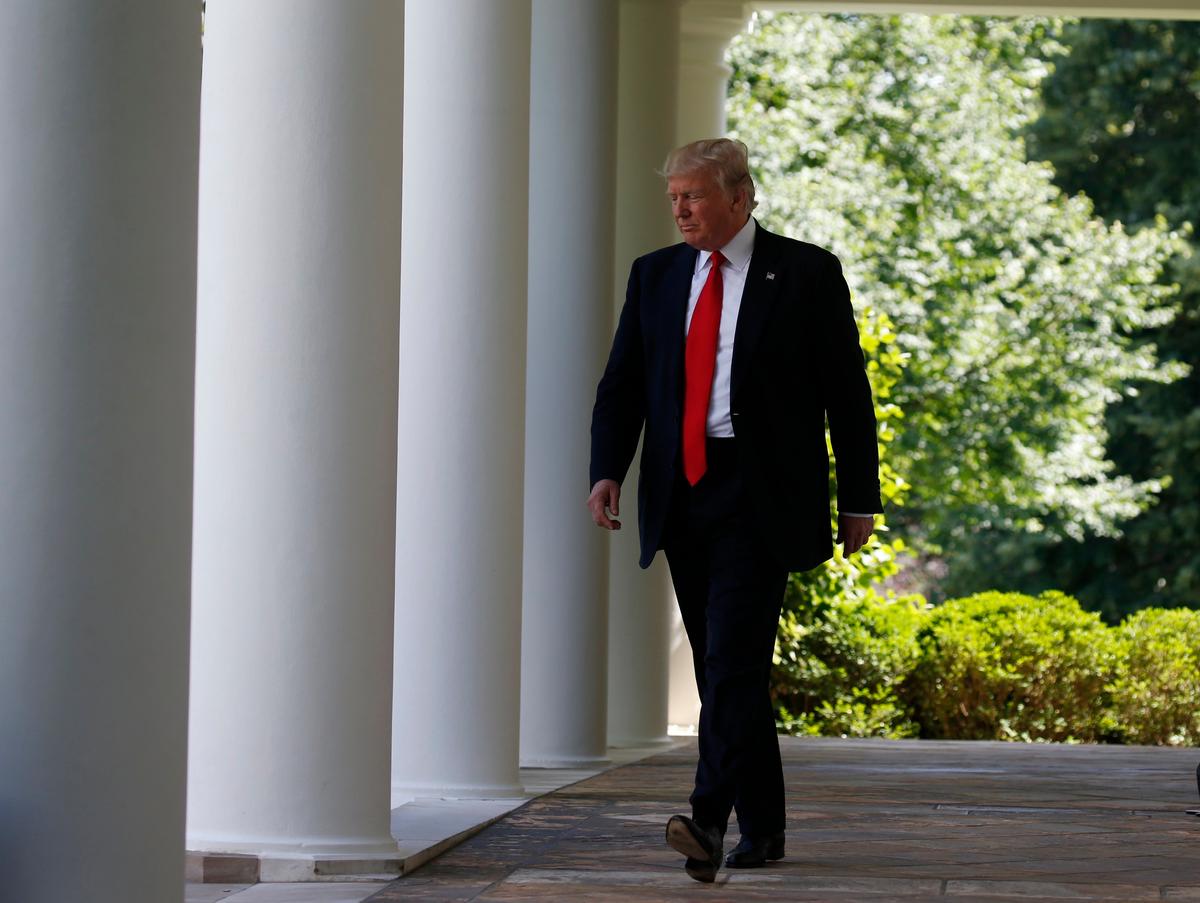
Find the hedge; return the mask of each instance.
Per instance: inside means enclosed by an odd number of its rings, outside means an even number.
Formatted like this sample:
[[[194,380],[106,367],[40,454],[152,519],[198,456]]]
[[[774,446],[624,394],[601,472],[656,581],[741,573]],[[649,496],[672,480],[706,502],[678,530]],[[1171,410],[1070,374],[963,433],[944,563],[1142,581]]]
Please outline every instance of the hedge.
[[[1200,612],[1186,609],[1146,609],[1129,616],[1116,630],[1118,662],[1117,675],[1110,686],[1109,731],[1122,742],[1147,744],[1200,745]]]
[[[1200,611],[1145,609],[1111,628],[1069,596],[1054,591],[1035,596],[991,591],[930,607],[919,597],[885,597],[869,591],[861,596],[786,611],[780,630],[772,689],[780,729],[788,733],[864,736],[1179,744],[1200,744]]]

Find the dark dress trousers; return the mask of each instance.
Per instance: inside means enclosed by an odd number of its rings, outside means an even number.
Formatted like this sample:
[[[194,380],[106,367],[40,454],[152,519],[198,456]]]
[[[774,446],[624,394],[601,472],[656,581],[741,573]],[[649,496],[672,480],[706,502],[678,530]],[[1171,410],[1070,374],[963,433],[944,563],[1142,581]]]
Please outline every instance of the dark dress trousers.
[[[701,701],[700,758],[692,803],[695,820],[723,831],[735,804],[742,833],[757,837],[783,831],[783,782],[768,687],[773,645],[787,573],[813,568],[832,556],[829,460],[824,432],[827,418],[835,459],[839,508],[856,513],[881,512],[875,417],[849,294],[837,257],[817,246],[779,236],[758,226],[737,320],[731,369],[730,411],[734,437],[708,439],[708,471],[693,488],[683,479],[681,462],[685,318],[698,251],[682,243],[643,256],[633,263],[625,303],[593,410],[590,479],[624,482],[644,428],[638,485],[640,565],[648,568],[657,550],[664,548],[692,649]]]

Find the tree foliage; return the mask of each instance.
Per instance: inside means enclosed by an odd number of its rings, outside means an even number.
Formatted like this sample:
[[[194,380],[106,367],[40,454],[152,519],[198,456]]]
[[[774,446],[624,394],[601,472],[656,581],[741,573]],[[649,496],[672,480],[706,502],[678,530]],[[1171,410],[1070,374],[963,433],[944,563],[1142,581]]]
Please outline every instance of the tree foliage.
[[[1137,226],[1163,218],[1176,229],[1200,222],[1200,22],[1089,20],[1069,26],[1062,37],[1069,50],[1041,86],[1045,110],[1028,128],[1030,156],[1052,162],[1058,183],[1066,192],[1086,192],[1104,218]],[[1059,585],[1110,615],[1145,605],[1200,605],[1200,500],[1200,327],[1200,253],[1174,259],[1165,279],[1181,284],[1177,302],[1181,312],[1176,322],[1146,331],[1141,340],[1158,347],[1160,356],[1190,366],[1190,375],[1172,384],[1133,381],[1125,397],[1108,409],[1109,454],[1122,472],[1137,480],[1159,480],[1168,484],[1155,505],[1124,525],[1121,539],[1088,538],[1085,542],[1047,543],[1033,549],[1017,544],[1013,551]]]
[[[1160,215],[1175,223],[1194,221],[1200,208],[1200,37],[1200,22],[1141,20],[1085,20],[1068,26],[1061,37],[1068,52],[1055,61],[1054,70],[1040,85],[1045,108],[1029,128],[1030,157],[1051,161],[1057,174],[1056,181],[1072,192],[1084,191],[1095,204],[1097,212],[1108,219],[1145,224]]]
[[[901,411],[886,458],[911,486],[905,506],[891,511],[889,522],[947,560],[953,574],[995,533],[1079,538],[1116,533],[1119,523],[1146,508],[1161,481],[1116,473],[1107,457],[1105,411],[1131,379],[1166,382],[1180,371],[1160,361],[1154,343],[1134,341],[1141,332],[1170,322],[1172,289],[1158,277],[1181,242],[1161,220],[1136,232],[1098,218],[1084,195],[1069,196],[1054,184],[1051,166],[1027,161],[1021,131],[1037,116],[1039,85],[1062,50],[1057,20],[906,16],[762,14],[752,32],[734,41],[729,107],[731,132],[747,142],[765,203],[758,215],[772,228],[828,247],[840,256],[858,303],[893,322],[901,367],[887,398]]]

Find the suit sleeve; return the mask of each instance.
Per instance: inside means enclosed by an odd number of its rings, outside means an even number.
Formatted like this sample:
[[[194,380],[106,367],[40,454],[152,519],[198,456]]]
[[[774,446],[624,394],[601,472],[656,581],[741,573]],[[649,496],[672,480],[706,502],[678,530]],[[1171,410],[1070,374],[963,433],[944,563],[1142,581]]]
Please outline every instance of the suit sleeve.
[[[838,509],[842,511],[882,512],[879,484],[879,466],[877,436],[873,402],[848,287],[837,258],[831,254],[827,257],[821,308],[821,325],[825,334],[820,345],[822,358],[819,372],[835,461]]]
[[[591,436],[590,487],[603,478],[623,483],[636,450],[645,417],[645,362],[641,322],[638,265],[636,260],[630,272],[626,296],[605,370],[598,386],[592,415]]]

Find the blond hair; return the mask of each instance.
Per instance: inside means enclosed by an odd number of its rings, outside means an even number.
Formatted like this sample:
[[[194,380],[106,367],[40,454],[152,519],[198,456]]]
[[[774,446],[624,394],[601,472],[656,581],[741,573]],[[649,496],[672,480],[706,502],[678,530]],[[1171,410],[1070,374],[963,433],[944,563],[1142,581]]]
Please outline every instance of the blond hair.
[[[747,146],[738,139],[716,138],[695,141],[671,151],[667,157],[660,173],[665,179],[702,170],[710,172],[722,190],[731,198],[738,188],[745,189],[748,205],[746,210],[752,210],[756,205],[754,183],[749,171]]]

